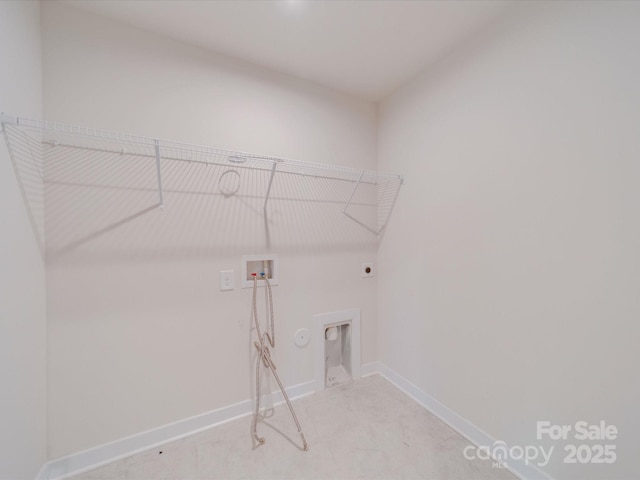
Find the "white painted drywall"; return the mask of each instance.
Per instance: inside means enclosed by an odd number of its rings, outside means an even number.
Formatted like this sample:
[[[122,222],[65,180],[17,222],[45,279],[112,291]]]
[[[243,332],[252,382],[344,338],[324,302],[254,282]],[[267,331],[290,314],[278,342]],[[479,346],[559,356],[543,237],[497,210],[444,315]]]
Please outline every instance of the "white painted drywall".
[[[46,460],[46,357],[45,276],[43,259],[4,140],[0,147],[0,282],[0,478],[23,479],[34,478]],[[21,113],[39,119],[42,113],[42,86],[40,30],[40,6],[38,1],[0,1],[0,109],[9,114]],[[23,178],[31,193],[42,196],[42,184],[36,177]]]
[[[240,289],[240,259],[243,254],[278,253],[280,283],[274,289],[277,329],[275,359],[283,382],[289,386],[313,379],[312,349],[295,347],[293,335],[301,327],[311,328],[312,314],[355,308],[362,309],[362,362],[377,359],[375,279],[361,279],[360,264],[375,260],[376,248],[370,233],[340,215],[328,215],[329,206],[271,198],[268,233],[265,228],[259,201],[206,195],[218,188],[201,166],[166,166],[166,211],[153,208],[156,201],[154,164],[127,165],[117,158],[111,164],[87,168],[87,163],[66,161],[47,167],[48,301],[49,341],[49,439],[51,459],[250,398],[253,381],[250,371],[253,349],[249,340],[250,289]],[[43,5],[43,57],[45,117],[59,121],[162,138],[292,158],[366,168],[376,168],[376,113],[373,105],[327,89],[220,56],[49,1]],[[278,180],[275,197],[294,197],[307,188],[315,196],[312,179],[298,181]],[[236,291],[219,292],[219,270],[235,269]],[[150,190],[127,189],[128,182],[137,182]]]
[[[407,179],[379,251],[379,360],[494,437],[513,445],[555,445],[556,451],[546,470],[557,478],[631,478],[637,475],[637,453],[640,449],[640,384],[637,380],[640,303],[640,189],[640,55],[640,4],[633,2],[541,3],[482,35],[381,104],[379,116],[379,168],[402,171]],[[618,459],[613,465],[563,465],[565,442],[541,442],[536,439],[537,420],[570,425],[580,420],[615,423],[620,433],[616,443]]]

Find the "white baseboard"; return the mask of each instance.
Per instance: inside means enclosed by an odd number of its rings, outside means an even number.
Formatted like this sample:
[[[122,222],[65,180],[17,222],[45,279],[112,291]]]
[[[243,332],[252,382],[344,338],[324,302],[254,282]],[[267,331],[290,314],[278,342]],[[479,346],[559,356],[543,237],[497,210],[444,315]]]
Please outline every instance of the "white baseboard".
[[[37,474],[35,478],[35,480],[47,480],[48,468],[48,464],[46,463],[44,464],[43,464],[41,468]]]
[[[492,446],[496,440],[472,423],[444,405],[434,398],[385,365],[376,361],[379,368],[378,372],[389,381],[460,434],[476,446]],[[521,460],[517,461],[511,459],[508,463],[508,470],[522,480],[554,480],[549,475],[533,465],[526,464]]]
[[[51,461],[44,465],[35,480],[61,480],[135,454],[199,432],[241,417],[250,415],[253,410],[251,399],[130,436],[58,459]],[[379,361],[375,361],[362,365],[361,376],[365,377],[375,374],[380,374],[402,391],[474,444],[478,446],[491,446],[496,440],[469,421],[450,409]],[[509,470],[520,479],[529,480],[553,480],[549,475],[532,465],[527,465],[522,461],[509,461]],[[300,398],[315,392],[315,381],[309,381],[286,389],[290,399]],[[271,404],[275,405],[285,402],[282,395],[278,390],[265,400],[266,405]]]
[[[375,361],[365,364],[364,363],[361,367],[361,376],[362,378],[370,376],[376,374],[380,374],[381,364],[379,361]]]
[[[253,403],[250,399],[235,404],[198,415],[143,432],[51,461],[44,465],[35,480],[60,480],[110,463],[185,437],[241,417],[250,415],[253,411]],[[290,399],[300,398],[314,392],[314,382],[310,381],[287,388],[287,394]],[[281,392],[276,391],[263,401],[265,405],[271,404],[275,405],[285,402]]]

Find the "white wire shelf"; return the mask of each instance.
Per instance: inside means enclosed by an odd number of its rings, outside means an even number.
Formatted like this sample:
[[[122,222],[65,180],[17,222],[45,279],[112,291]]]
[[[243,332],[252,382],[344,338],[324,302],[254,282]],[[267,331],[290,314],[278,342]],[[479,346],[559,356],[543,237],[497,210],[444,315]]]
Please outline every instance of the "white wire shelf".
[[[296,176],[345,183],[339,190],[340,194],[332,195],[331,202],[343,202],[342,214],[378,236],[386,226],[403,180],[401,175],[328,164],[301,161],[229,150],[200,145],[181,143],[48,121],[43,121],[1,114],[0,119],[5,138],[17,173],[18,159],[12,158],[22,154],[34,156],[34,143],[40,147],[38,155],[40,164],[61,162],[65,157],[82,155],[83,150],[92,162],[107,161],[115,156],[136,161],[146,158],[155,163],[155,181],[160,208],[165,208],[163,179],[167,162],[185,162],[216,167],[220,169],[219,182],[223,180],[223,175],[230,170],[238,172],[262,172],[260,192],[263,197],[262,206],[265,216],[276,176]],[[236,189],[224,195],[236,195]]]

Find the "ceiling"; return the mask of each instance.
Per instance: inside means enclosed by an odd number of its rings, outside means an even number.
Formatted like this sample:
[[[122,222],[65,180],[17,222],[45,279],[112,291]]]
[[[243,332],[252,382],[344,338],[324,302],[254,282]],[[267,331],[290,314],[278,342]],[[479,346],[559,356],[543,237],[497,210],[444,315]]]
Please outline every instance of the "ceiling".
[[[66,4],[105,16],[197,46],[336,89],[372,101],[380,100],[426,69],[441,57],[503,14],[511,2],[499,0],[431,1],[380,0],[376,1],[350,0],[335,1],[285,0],[242,1],[204,0],[61,0]]]

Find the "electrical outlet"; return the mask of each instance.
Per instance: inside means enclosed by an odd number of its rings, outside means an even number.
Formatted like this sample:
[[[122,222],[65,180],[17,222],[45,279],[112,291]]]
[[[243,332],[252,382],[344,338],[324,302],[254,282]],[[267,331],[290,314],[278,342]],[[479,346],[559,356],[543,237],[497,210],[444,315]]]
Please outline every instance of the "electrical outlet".
[[[374,267],[373,263],[365,263],[363,264],[362,265],[362,277],[373,277],[374,275]]]
[[[234,290],[234,270],[224,270],[220,272],[220,291]]]

